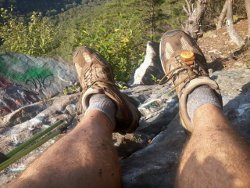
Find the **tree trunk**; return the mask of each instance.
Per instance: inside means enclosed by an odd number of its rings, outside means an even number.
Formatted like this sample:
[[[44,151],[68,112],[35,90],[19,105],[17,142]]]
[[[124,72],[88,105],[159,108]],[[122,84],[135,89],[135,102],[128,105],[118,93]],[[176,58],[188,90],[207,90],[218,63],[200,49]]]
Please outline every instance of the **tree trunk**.
[[[151,40],[153,41],[154,40],[155,28],[155,4],[153,0],[151,2]]]
[[[206,0],[198,0],[196,5],[197,5],[195,9],[194,7],[194,3],[193,5],[192,0],[186,0],[186,6],[183,7],[188,17],[187,21],[185,23],[184,30],[193,38],[197,40],[199,36],[201,36],[203,32],[202,31],[200,25],[201,25],[201,21],[205,11],[206,5]]]
[[[250,38],[250,0],[245,0],[246,12],[247,12],[248,22],[248,38]]]
[[[234,27],[233,18],[232,1],[233,0],[228,0],[227,17],[227,30],[230,37],[232,41],[240,47],[244,45],[244,41],[238,34]]]
[[[225,19],[227,12],[228,4],[228,0],[226,0],[224,4],[223,8],[219,17],[217,25],[216,26],[217,31],[218,29],[222,28],[223,23]],[[249,0],[245,0],[247,1]]]

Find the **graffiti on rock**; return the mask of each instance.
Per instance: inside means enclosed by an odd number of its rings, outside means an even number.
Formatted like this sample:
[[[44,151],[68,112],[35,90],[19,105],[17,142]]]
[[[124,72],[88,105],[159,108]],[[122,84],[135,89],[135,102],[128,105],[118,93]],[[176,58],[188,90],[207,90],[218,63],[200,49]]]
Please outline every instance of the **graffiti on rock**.
[[[38,66],[34,66],[22,67],[22,72],[18,70],[17,71],[12,69],[8,67],[8,65],[1,56],[0,59],[0,74],[9,79],[24,84],[34,91],[38,92],[47,87],[51,85],[51,80],[53,80],[53,72],[50,68]],[[17,60],[10,63],[16,64],[19,67]]]
[[[26,71],[25,76],[25,82],[28,86],[29,85],[33,86],[35,90],[45,89],[47,87],[51,85],[51,81],[53,77],[53,74],[51,70],[46,68],[35,67]]]
[[[11,61],[7,61],[0,55],[0,118],[19,108],[24,105],[33,103],[39,101],[39,97],[40,91],[51,85],[53,78],[53,72],[48,68],[44,66],[43,67],[35,65],[31,66],[15,58],[12,58]]]

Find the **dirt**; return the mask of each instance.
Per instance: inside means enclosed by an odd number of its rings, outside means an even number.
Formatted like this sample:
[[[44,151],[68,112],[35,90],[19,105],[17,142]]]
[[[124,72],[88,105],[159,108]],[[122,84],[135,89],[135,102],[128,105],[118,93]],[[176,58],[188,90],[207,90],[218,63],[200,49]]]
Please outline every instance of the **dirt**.
[[[203,37],[198,40],[198,42],[200,46],[206,57],[209,64],[209,68],[213,70],[213,71],[225,69],[232,68],[236,67],[249,68],[250,54],[250,48],[242,50],[237,45],[232,42],[227,32],[227,31],[226,27],[224,27],[218,30],[212,30],[205,33],[204,33]],[[244,19],[239,21],[235,24],[235,27],[240,36],[244,39],[246,39],[247,31],[248,30],[247,25],[247,21],[248,20]],[[249,60],[247,61],[247,57],[249,57]]]

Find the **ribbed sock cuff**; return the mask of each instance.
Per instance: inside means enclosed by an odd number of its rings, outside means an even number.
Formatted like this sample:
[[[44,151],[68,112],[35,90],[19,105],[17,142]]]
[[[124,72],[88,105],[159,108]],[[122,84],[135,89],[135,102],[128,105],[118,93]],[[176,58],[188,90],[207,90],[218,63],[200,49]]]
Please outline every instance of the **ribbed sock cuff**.
[[[189,94],[187,102],[187,111],[190,118],[192,120],[195,112],[198,108],[205,104],[212,104],[220,108],[222,107],[218,98],[214,92],[210,87],[206,85],[202,85],[202,86],[196,88]]]
[[[113,101],[108,97],[104,94],[93,94],[95,95],[91,96],[87,110],[91,110],[93,109],[98,110],[104,113],[110,120],[113,126],[112,128],[114,129],[116,124],[115,115],[116,111],[116,107]]]

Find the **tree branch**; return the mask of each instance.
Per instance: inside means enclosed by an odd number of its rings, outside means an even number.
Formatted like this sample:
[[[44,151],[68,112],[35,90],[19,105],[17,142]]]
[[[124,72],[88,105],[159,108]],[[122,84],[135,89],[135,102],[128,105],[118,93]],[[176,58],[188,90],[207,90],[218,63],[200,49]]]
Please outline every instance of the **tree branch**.
[[[188,11],[188,18],[185,23],[185,28],[184,30],[192,36],[190,37],[192,37],[197,40],[199,36],[201,36],[203,32],[202,31],[200,27],[201,25],[201,21],[205,11],[206,5],[207,0],[198,0],[196,4],[196,8],[195,9],[193,2],[191,5],[191,0],[187,1],[188,0],[185,0],[187,5],[186,6],[188,7],[183,10],[187,13]]]
[[[226,0],[223,6],[223,8],[219,17],[216,27],[217,30],[221,28],[225,19],[227,12],[228,4],[228,0]]]
[[[232,0],[228,0],[227,17],[227,30],[230,37],[232,41],[240,47],[244,45],[245,43],[243,39],[241,38],[237,32],[234,27],[233,18],[233,10],[232,6],[233,2]]]

